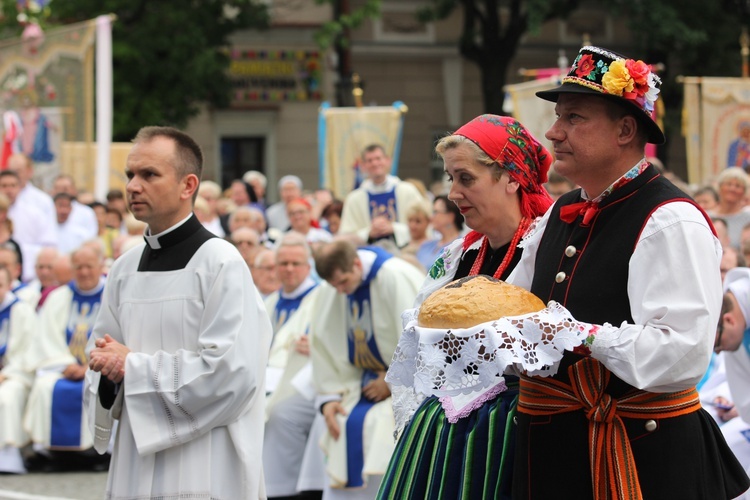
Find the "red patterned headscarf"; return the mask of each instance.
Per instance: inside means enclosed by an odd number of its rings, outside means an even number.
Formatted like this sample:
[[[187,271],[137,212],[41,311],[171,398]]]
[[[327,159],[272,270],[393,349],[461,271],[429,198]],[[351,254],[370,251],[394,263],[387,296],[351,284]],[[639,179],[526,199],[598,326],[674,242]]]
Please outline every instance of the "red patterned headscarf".
[[[465,137],[473,142],[511,176],[521,186],[520,193],[521,214],[525,217],[534,218],[544,214],[553,201],[542,184],[547,182],[547,176],[552,160],[550,152],[532,136],[530,132],[514,118],[488,114],[484,114],[472,120],[458,129],[454,134]]]

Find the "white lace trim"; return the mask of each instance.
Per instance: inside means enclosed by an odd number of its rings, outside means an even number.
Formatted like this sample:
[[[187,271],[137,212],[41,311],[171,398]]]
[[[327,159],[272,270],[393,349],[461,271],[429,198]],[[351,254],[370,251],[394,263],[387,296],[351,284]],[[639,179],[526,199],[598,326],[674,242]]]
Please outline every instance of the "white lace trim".
[[[403,428],[425,398],[429,396],[449,397],[484,392],[502,382],[502,374],[512,365],[530,375],[547,376],[554,375],[564,352],[569,351],[582,344],[587,337],[596,333],[599,327],[575,321],[569,311],[552,300],[544,310],[531,314],[502,318],[466,329],[434,329],[418,327],[417,322],[419,309],[409,309],[402,316],[405,325],[385,380],[391,385],[397,433]],[[460,410],[452,407],[452,413]]]

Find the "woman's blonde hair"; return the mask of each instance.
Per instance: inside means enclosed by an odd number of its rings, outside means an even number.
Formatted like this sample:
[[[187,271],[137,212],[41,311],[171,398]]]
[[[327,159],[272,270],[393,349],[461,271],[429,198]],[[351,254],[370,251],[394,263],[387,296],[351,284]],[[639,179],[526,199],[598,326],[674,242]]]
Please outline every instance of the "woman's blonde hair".
[[[463,144],[467,145],[473,154],[476,162],[491,168],[493,177],[496,180],[500,178],[503,171],[502,167],[471,140],[464,136],[460,135],[448,135],[439,140],[435,147],[435,152],[443,158],[446,151],[456,148]]]

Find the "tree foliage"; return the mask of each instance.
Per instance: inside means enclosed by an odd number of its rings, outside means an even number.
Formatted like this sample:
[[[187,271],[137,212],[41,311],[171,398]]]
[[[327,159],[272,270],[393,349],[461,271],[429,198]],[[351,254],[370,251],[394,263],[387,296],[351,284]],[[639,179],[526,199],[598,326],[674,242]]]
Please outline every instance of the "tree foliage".
[[[52,0],[42,22],[45,28],[94,18],[99,15],[113,13],[118,17],[113,25],[113,80],[114,115],[113,134],[115,140],[130,140],[142,125],[170,125],[184,127],[189,119],[197,114],[202,102],[221,108],[228,105],[231,92],[227,71],[229,59],[226,49],[229,45],[229,36],[235,31],[254,27],[263,28],[269,23],[265,5],[255,0]],[[3,2],[5,27],[16,25],[16,31],[20,33],[15,14],[16,2]]]
[[[680,76],[724,76],[741,77],[741,60],[739,39],[743,24],[747,27],[750,20],[750,3],[746,0],[725,0],[710,2],[699,0],[609,0],[614,14],[628,20],[629,29],[638,48],[648,62],[663,63],[664,67],[660,72],[663,83],[662,87],[663,103],[672,110],[666,114],[665,128],[668,135],[679,134],[683,86],[679,79]]]
[[[457,8],[463,11],[463,27],[459,42],[459,49],[462,56],[477,65],[480,69],[482,93],[484,102],[484,111],[490,113],[503,114],[504,88],[508,68],[515,56],[521,39],[524,34],[538,30],[541,24],[552,19],[564,17],[579,5],[579,0],[430,0],[429,5],[419,10],[418,17],[425,22],[448,18]]]
[[[721,76],[739,76],[740,68],[739,37],[741,25],[750,25],[750,0],[721,0],[717,2],[706,2],[702,0],[605,0],[597,5],[604,5],[619,19],[626,19],[639,53],[645,54],[648,60],[665,64],[663,75],[665,94],[678,97],[672,101],[679,105],[681,88],[674,78],[681,74]],[[504,97],[503,91],[509,66],[515,57],[521,39],[525,34],[536,32],[543,23],[555,19],[564,19],[577,9],[594,3],[581,0],[428,0],[428,4],[417,12],[417,16],[423,23],[444,19],[458,10],[463,14],[463,24],[458,43],[461,56],[479,66],[485,112],[501,114]],[[371,17],[377,15],[379,0],[367,0],[367,10]],[[329,28],[337,35],[347,23],[339,25],[334,21]],[[335,5],[345,0],[317,0],[330,2]],[[355,14],[355,19],[362,19],[361,15]]]
[[[358,28],[365,20],[376,18],[380,15],[380,10],[381,0],[366,0],[362,5],[355,9],[348,9],[348,0],[315,0],[317,4],[329,3],[332,5],[334,13],[334,19],[324,23],[316,32],[314,36],[316,42],[322,50],[334,47],[345,49],[349,47],[349,40],[347,35],[347,31]]]

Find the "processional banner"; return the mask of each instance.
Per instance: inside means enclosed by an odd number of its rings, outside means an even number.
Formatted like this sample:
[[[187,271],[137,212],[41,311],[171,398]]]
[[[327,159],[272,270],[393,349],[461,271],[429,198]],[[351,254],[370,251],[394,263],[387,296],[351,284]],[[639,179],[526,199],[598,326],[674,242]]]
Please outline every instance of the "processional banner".
[[[4,168],[9,154],[22,152],[30,156],[35,164],[36,182],[43,187],[49,187],[53,177],[62,169],[61,151],[64,142],[89,142],[93,139],[94,123],[94,56],[93,49],[96,37],[95,21],[87,21],[45,31],[35,24],[28,24],[21,37],[0,42],[0,113],[2,113],[3,145],[0,168]],[[93,177],[93,167],[90,172]]]
[[[506,85],[504,89],[510,98],[510,108],[506,111],[511,111],[513,116],[529,130],[536,139],[551,150],[551,143],[545,139],[545,134],[555,121],[555,103],[541,99],[536,96],[536,92],[547,90],[557,87],[560,83],[560,75],[556,75],[521,83]]]
[[[330,189],[336,198],[342,199],[362,181],[359,167],[361,151],[371,144],[381,144],[392,160],[391,174],[398,175],[398,161],[401,147],[404,115],[407,109],[403,102],[397,101],[391,106],[351,107],[331,107],[329,103],[323,103],[319,111],[318,126],[319,182],[320,187]]]
[[[684,81],[683,132],[686,139],[688,170],[688,182],[702,184],[712,181],[725,168],[735,166],[750,170],[750,79],[710,77],[686,77]]]

